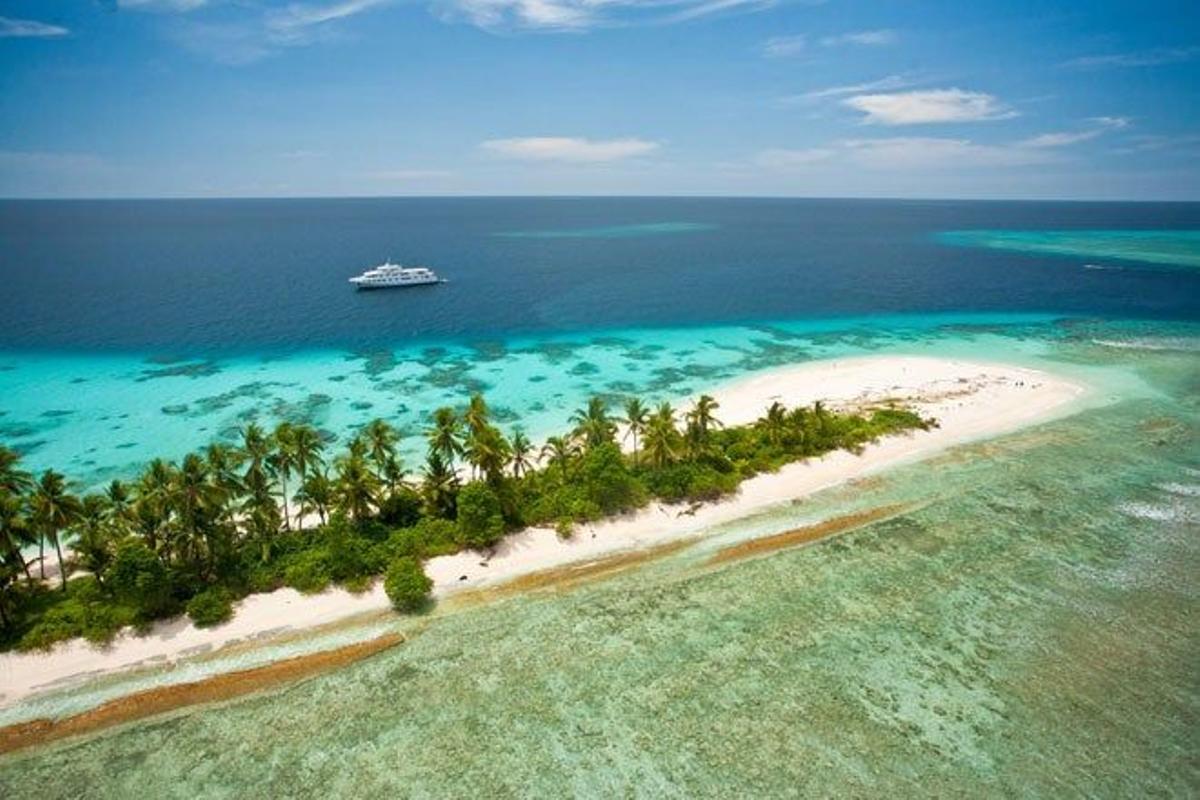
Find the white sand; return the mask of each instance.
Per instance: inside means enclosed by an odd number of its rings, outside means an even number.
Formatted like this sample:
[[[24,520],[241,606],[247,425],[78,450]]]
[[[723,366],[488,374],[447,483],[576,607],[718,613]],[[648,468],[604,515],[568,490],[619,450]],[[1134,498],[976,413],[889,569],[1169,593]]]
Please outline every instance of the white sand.
[[[822,400],[833,409],[893,398],[901,400],[923,415],[935,417],[941,426],[930,431],[890,437],[868,447],[862,455],[838,452],[745,481],[736,497],[681,515],[682,507],[656,504],[626,517],[579,527],[572,538],[563,542],[551,529],[530,529],[507,537],[490,557],[471,552],[432,559],[426,565],[438,596],[577,561],[587,561],[619,551],[659,544],[743,517],[887,467],[925,457],[959,443],[997,435],[1068,412],[1085,388],[1046,373],[1012,366],[923,357],[885,356],[818,362],[757,374],[711,391],[720,404],[717,415],[726,425],[753,422],[774,399],[790,407]],[[36,692],[76,683],[98,674],[172,661],[249,640],[264,639],[386,608],[389,604],[380,584],[359,596],[337,589],[307,597],[289,588],[245,598],[231,621],[213,629],[197,629],[185,618],[159,623],[145,636],[122,634],[108,648],[96,648],[81,640],[63,643],[49,653],[0,654],[0,707],[11,705]]]

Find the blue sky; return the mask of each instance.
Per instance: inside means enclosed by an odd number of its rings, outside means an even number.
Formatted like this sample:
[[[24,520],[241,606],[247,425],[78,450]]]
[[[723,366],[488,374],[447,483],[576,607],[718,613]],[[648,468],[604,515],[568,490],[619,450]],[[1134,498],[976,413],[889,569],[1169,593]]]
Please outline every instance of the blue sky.
[[[1142,199],[1200,199],[1200,3],[839,0],[391,0],[0,0],[0,197],[38,197],[527,194],[639,194]]]

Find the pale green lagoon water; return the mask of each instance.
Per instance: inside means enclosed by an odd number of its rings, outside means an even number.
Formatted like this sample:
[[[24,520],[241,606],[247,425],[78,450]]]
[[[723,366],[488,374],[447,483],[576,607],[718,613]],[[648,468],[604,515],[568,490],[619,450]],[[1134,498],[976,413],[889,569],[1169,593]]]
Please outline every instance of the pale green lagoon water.
[[[944,232],[937,239],[948,244],[1004,250],[1034,254],[1172,266],[1178,268],[1200,268],[1200,230],[966,230]],[[1091,266],[1105,269],[1104,263]]]
[[[612,797],[870,796],[1195,797],[1200,789],[1200,329],[1183,324],[1079,323],[928,331],[906,343],[879,336],[823,343],[844,353],[884,349],[979,357],[986,353],[1071,374],[1092,383],[1098,403],[1080,413],[989,442],[979,443],[725,527],[695,546],[608,580],[390,623],[412,634],[410,642],[348,668],[241,701],[195,708],[0,759],[0,797]],[[898,502],[915,510],[814,545],[714,567],[707,560],[723,544],[825,518]],[[95,702],[95,686],[42,705],[43,712],[70,713]]]

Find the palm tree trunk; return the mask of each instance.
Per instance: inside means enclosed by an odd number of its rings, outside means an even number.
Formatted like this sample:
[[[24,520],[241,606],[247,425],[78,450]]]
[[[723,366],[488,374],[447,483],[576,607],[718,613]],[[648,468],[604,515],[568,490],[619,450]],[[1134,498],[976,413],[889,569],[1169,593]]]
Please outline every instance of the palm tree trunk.
[[[61,586],[62,591],[66,592],[67,584],[67,578],[64,565],[60,539],[58,535],[56,534],[54,539],[60,572]]]
[[[290,531],[289,511],[288,498],[286,483],[286,478],[281,475],[281,492],[283,516],[285,530]]]
[[[43,582],[45,579],[44,564],[45,536],[41,536],[39,539],[39,564],[40,578]]]

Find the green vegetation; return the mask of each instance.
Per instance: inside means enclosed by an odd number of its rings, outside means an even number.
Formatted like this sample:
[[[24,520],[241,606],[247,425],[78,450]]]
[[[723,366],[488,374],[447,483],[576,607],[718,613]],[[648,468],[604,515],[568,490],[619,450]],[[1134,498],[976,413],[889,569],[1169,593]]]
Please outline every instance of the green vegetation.
[[[185,612],[200,626],[227,621],[238,598],[288,585],[302,592],[320,592],[332,584],[361,592],[386,571],[385,589],[398,610],[414,611],[426,605],[431,585],[421,560],[470,548],[487,550],[509,532],[531,525],[549,525],[568,537],[575,524],[637,509],[653,499],[701,503],[733,492],[746,477],[839,448],[855,450],[883,434],[928,426],[916,413],[884,407],[865,414],[834,413],[821,406],[789,409],[775,402],[755,424],[725,428],[716,418],[717,402],[705,395],[682,417],[668,402],[651,409],[635,398],[626,402],[620,419],[597,397],[573,415],[571,432],[548,438],[539,452],[519,429],[506,436],[493,423],[485,400],[477,394],[463,410],[437,408],[426,433],[427,457],[419,472],[407,476],[398,456],[399,433],[382,419],[370,423],[333,460],[327,460],[326,441],[310,426],[282,423],[270,434],[254,423],[243,429],[237,446],[216,443],[175,463],[155,459],[134,482],[113,481],[104,491],[75,496],[62,475],[51,470],[36,479],[20,468],[18,453],[0,446],[0,648],[40,649],[79,635],[95,642],[108,641],[122,628]],[[46,543],[52,544],[60,577],[46,579]],[[39,546],[36,575],[23,552]],[[622,427],[633,452],[622,453],[616,436]]]
[[[433,582],[425,573],[420,563],[413,557],[401,557],[392,562],[387,571],[384,585],[386,593],[396,609],[403,612],[418,611],[428,603]]]

